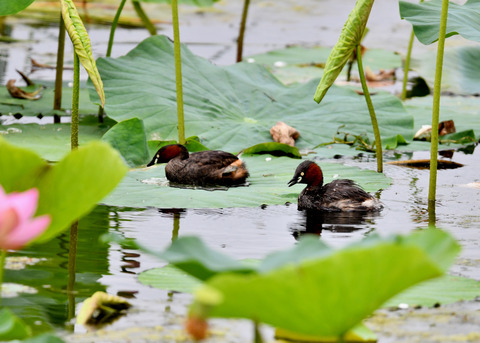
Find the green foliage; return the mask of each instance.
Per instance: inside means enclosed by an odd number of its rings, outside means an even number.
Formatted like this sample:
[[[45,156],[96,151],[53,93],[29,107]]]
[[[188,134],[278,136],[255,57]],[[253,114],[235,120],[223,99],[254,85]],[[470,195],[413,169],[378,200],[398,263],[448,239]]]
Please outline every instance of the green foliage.
[[[345,131],[357,134],[372,134],[369,114],[362,97],[348,89],[332,87],[330,96],[323,101],[320,107],[310,99],[319,80],[313,80],[304,84],[285,86],[263,67],[255,64],[241,63],[224,67],[212,65],[208,60],[195,56],[183,45],[182,60],[186,136],[201,136],[202,143],[210,148],[236,152],[256,144],[271,141],[269,130],[278,120],[282,120],[299,131],[301,135],[296,144],[298,148],[312,148],[321,143],[332,141],[332,134],[340,125],[345,124]],[[173,72],[174,59],[172,42],[166,36],[154,36],[145,40],[125,56],[98,60],[98,66],[104,83],[107,100],[106,111],[110,117],[119,122],[134,117],[144,120],[148,139],[170,140],[177,139],[177,125],[175,83]],[[407,114],[398,98],[383,92],[373,96],[373,102],[379,114],[378,119],[384,137],[402,135],[408,140],[412,138],[413,118]]]
[[[50,214],[52,218],[51,226],[35,241],[44,242],[54,237],[67,228],[72,222],[86,214],[116,186],[126,173],[127,169],[118,153],[105,143],[99,142],[93,142],[70,153],[54,165],[50,165],[31,151],[13,146],[0,136],[0,166],[2,170],[0,177],[0,183],[7,192],[16,191],[22,191],[34,187],[38,188],[40,194],[37,215]]]
[[[18,317],[14,314],[7,308],[2,308],[0,311],[0,340],[5,341],[16,340],[24,339],[31,336],[31,329]]]
[[[454,93],[456,95],[475,95],[480,94],[480,84],[478,81],[480,78],[480,69],[477,62],[480,58],[480,47],[476,46],[464,46],[462,47],[447,47],[445,51],[442,76],[442,91]],[[434,82],[434,70],[432,67],[432,61],[435,57],[436,52],[432,51],[427,52],[416,56],[412,63],[412,69],[416,70],[432,86]]]
[[[92,54],[90,40],[87,32],[72,0],[60,0],[62,9],[62,15],[66,29],[74,46],[74,50],[89,76],[94,86],[99,97],[100,97],[101,105],[104,106],[105,98],[102,80],[97,69],[95,60]]]
[[[26,339],[21,342],[25,343],[65,343],[65,341],[60,338],[49,333],[45,333],[45,334],[38,335],[34,337]]]
[[[287,156],[295,158],[302,158],[302,157],[297,147],[293,147],[289,145],[281,143],[273,142],[266,143],[261,143],[248,148],[242,151],[245,154],[270,154],[276,156]]]
[[[330,54],[325,66],[321,81],[320,82],[315,93],[314,100],[319,103],[320,103],[330,87],[334,82],[353,53],[362,40],[370,12],[374,2],[374,0],[357,0],[355,7],[349,15],[338,40]]]
[[[330,248],[313,236],[304,237],[292,248],[269,255],[256,266],[239,261],[233,262],[230,258],[217,252],[211,252],[196,239],[189,237],[178,238],[172,245],[175,254],[162,253],[162,257],[178,268],[206,282],[204,287],[200,288],[193,308],[202,308],[202,298],[208,298],[209,311],[206,315],[216,317],[243,317],[262,322],[287,330],[303,334],[338,337],[346,332],[394,295],[416,283],[443,274],[458,254],[459,246],[451,236],[437,229],[427,229],[405,236],[394,236],[383,238],[373,235],[340,250]],[[201,253],[196,249],[200,246]]]
[[[148,146],[143,123],[140,119],[133,118],[121,122],[112,127],[109,131],[106,132],[102,139],[107,142],[120,152],[130,167],[146,164],[150,159]]]
[[[264,156],[242,156],[250,173],[250,177],[247,180],[249,186],[196,188],[187,186],[169,186],[164,174],[164,164],[130,171],[119,186],[103,201],[109,205],[138,207],[151,206],[162,208],[214,208],[237,207],[255,207],[264,204],[274,205],[289,202],[296,203],[301,186],[288,188],[287,185],[300,161],[285,157],[271,157],[270,161]],[[389,186],[390,179],[381,174],[368,170],[364,170],[339,164],[321,163],[325,178],[325,182],[330,182],[335,173],[340,178],[349,178],[355,180],[368,191],[375,191]]]
[[[28,7],[34,0],[3,0],[1,1],[0,2],[0,16],[12,15],[21,11]]]
[[[399,1],[400,9],[400,16],[408,21],[412,24],[415,35],[420,42],[426,45],[436,42],[439,38],[439,33],[442,4],[442,0],[434,0],[419,3]],[[446,32],[446,38],[456,34],[459,34],[467,39],[480,42],[480,0],[468,0],[465,4],[461,5],[451,2],[449,4]]]

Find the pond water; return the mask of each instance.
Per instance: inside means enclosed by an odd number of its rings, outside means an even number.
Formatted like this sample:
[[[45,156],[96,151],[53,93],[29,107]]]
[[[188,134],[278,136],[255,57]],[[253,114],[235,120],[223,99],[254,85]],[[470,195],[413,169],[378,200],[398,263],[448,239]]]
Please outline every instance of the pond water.
[[[78,304],[98,290],[127,297],[134,306],[128,315],[108,327],[109,336],[104,341],[125,341],[122,337],[114,336],[115,332],[129,328],[166,327],[180,330],[190,296],[156,289],[140,284],[136,276],[143,271],[164,265],[161,261],[137,251],[99,242],[101,235],[112,232],[137,240],[148,247],[158,250],[165,248],[175,236],[198,235],[210,246],[237,258],[261,258],[270,252],[292,246],[300,234],[307,232],[314,233],[330,245],[340,247],[374,232],[379,234],[404,233],[428,226],[427,200],[429,171],[386,164],[384,173],[392,179],[392,186],[377,193],[385,207],[381,214],[355,217],[333,215],[325,218],[307,218],[294,204],[251,208],[193,209],[120,208],[101,204],[80,221],[78,243],[76,280],[74,297],[66,296],[69,234],[64,234],[45,244],[33,246],[15,255],[5,276],[5,280],[32,287],[32,291],[2,298],[2,304],[11,308],[39,332],[53,328],[60,332],[70,341],[103,341],[90,336],[80,336],[86,329],[71,322],[73,304]],[[438,179],[436,217],[438,226],[452,233],[462,245],[461,255],[451,270],[453,274],[480,279],[480,192],[479,186],[480,149],[473,149],[468,153],[456,151],[450,159],[465,165],[460,169],[439,170]],[[263,52],[293,43],[333,45],[352,5],[347,2],[333,6],[315,6],[313,0],[308,0],[302,12],[302,25],[285,13],[286,4],[291,7],[298,1],[282,1],[280,6],[268,1],[252,12],[246,51],[246,55]],[[10,78],[18,78],[14,69],[29,70],[32,57],[43,63],[55,64],[57,27],[53,26],[33,26],[23,22],[16,22],[9,29],[13,38],[28,39],[30,43],[17,43],[0,47],[0,81],[3,85]],[[182,28],[183,37],[193,51],[220,64],[230,64],[234,61],[236,28],[230,24],[240,7],[239,2],[216,16],[223,18],[222,26],[202,25],[209,21],[208,16],[196,14],[189,18]],[[397,47],[404,48],[408,39],[407,24],[398,21],[398,15],[389,10],[396,0],[377,3],[372,14],[373,28],[367,38],[374,47],[384,47],[394,40]],[[149,34],[143,30],[118,29],[113,56],[123,55]],[[108,28],[90,25],[89,30],[97,56],[101,56],[108,38]],[[345,157],[327,161],[375,170],[375,160],[368,155]],[[237,331],[236,324],[220,322],[219,327],[228,327],[223,341],[241,341],[250,334],[242,323]],[[387,153],[387,160],[429,158],[429,152]],[[35,79],[51,80],[53,72],[49,70],[38,70],[29,76]],[[163,341],[159,328],[154,336],[135,341]],[[14,268],[26,260],[18,257],[28,257],[29,264],[23,269]],[[71,71],[66,70],[64,80],[71,80]],[[142,334],[131,331],[129,340]],[[307,33],[320,30],[322,37]],[[283,13],[284,21],[278,20],[278,13]],[[269,8],[275,15],[264,15]],[[169,31],[169,25],[162,25],[162,29]],[[317,20],[321,14],[325,21]],[[66,56],[70,54],[68,44]],[[301,191],[300,185],[294,190]]]
[[[353,218],[347,215],[333,215],[322,218],[307,218],[303,212],[297,211],[296,204],[250,208],[194,209],[123,208],[101,205],[80,221],[78,241],[76,282],[74,302],[78,303],[98,290],[128,297],[134,307],[131,313],[106,329],[110,334],[121,328],[171,326],[180,330],[183,316],[190,299],[189,295],[172,293],[142,285],[136,279],[140,272],[164,265],[162,261],[138,251],[123,248],[115,244],[99,244],[99,238],[106,233],[117,233],[125,237],[134,238],[144,245],[155,250],[163,250],[176,236],[199,235],[208,245],[239,259],[250,258],[260,259],[270,252],[292,246],[300,234],[307,232],[318,234],[322,240],[333,246],[340,247],[374,232],[384,235],[395,233],[404,233],[429,225],[426,201],[428,189],[428,171],[402,167],[386,164],[384,173],[393,179],[391,188],[377,192],[385,207],[380,214]],[[68,321],[69,311],[67,293],[68,233],[43,245],[38,245],[18,254],[40,260],[20,270],[7,270],[6,279],[33,287],[37,292],[33,294],[26,293],[16,297],[3,299],[3,304],[12,308],[40,332],[52,326],[56,329],[83,333],[85,329]],[[462,245],[463,251],[450,273],[480,279],[479,258],[480,221],[478,198],[480,190],[466,186],[473,182],[479,182],[480,153],[477,148],[472,154],[454,152],[452,160],[464,164],[463,168],[439,170],[438,183],[437,224],[452,233]],[[364,157],[334,159],[330,161],[374,169],[375,161]],[[427,153],[420,152],[412,154],[404,154],[402,158],[425,158]],[[239,332],[245,333],[245,326]]]

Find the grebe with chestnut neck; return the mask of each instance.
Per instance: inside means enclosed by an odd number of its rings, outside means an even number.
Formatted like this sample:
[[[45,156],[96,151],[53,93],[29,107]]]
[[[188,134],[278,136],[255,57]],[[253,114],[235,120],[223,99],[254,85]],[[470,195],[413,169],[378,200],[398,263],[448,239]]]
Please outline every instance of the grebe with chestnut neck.
[[[249,174],[243,161],[236,156],[230,153],[222,151],[214,150],[195,152],[190,154],[184,145],[177,144],[163,146],[159,149],[147,167],[151,166],[155,164],[166,163],[165,172],[167,178],[170,182],[187,185],[206,186],[214,185],[229,186],[244,184]]]
[[[323,173],[320,167],[312,161],[307,160],[303,162],[297,167],[294,175],[288,184],[289,187],[299,183],[307,184],[298,197],[298,210],[305,210],[336,211],[380,211],[383,207],[380,201],[365,191],[353,181],[348,179],[341,179],[335,180],[327,184],[323,185]]]

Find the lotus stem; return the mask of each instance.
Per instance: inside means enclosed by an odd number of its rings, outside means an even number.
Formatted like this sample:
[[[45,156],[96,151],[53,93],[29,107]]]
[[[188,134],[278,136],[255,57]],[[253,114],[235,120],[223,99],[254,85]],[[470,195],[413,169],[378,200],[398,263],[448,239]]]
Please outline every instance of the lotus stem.
[[[254,343],[263,343],[263,339],[261,333],[259,329],[259,325],[257,321],[254,321]]]
[[[404,69],[403,82],[402,87],[401,100],[405,100],[407,96],[407,90],[408,76],[410,65],[412,48],[413,46],[414,36],[414,32],[412,28],[407,53],[405,60]]]
[[[118,24],[119,19],[124,7],[126,0],[122,0],[118,8],[112,23],[109,38],[106,55],[106,57],[110,57],[112,51],[115,32]],[[104,109],[102,106],[99,106],[98,113],[98,121],[103,124]]]
[[[180,212],[174,212],[173,215],[173,223],[172,238],[172,242],[176,240],[178,237],[180,226],[180,216],[181,218]]]
[[[244,4],[243,8],[242,15],[237,43],[237,57],[236,62],[241,62],[243,58],[243,48],[244,36],[246,27],[246,23],[248,12],[250,1],[251,0],[244,0]]]
[[[74,290],[76,278],[76,258],[77,250],[78,228],[78,220],[71,225],[70,230],[69,248],[68,263],[68,281],[67,285],[68,305],[68,320],[74,318],[75,314],[75,294]]]
[[[1,301],[2,288],[3,282],[4,270],[5,266],[6,258],[7,251],[5,249],[1,249],[0,254],[0,303]]]
[[[383,158],[381,138],[377,120],[374,109],[372,101],[367,86],[363,67],[361,50],[361,46],[359,43],[357,46],[357,61],[358,69],[363,91],[370,115],[372,126],[374,133],[376,149],[377,165],[377,172],[383,172]]]
[[[78,55],[74,51],[74,65],[73,88],[72,102],[71,125],[71,150],[74,150],[78,148],[79,122],[79,101],[80,79],[80,64]]]
[[[178,128],[179,144],[185,144],[186,141],[185,136],[184,118],[183,97],[182,73],[181,66],[181,54],[180,37],[179,28],[178,5],[178,0],[172,0],[172,16],[174,39],[174,53],[175,63],[176,83],[177,105]]]
[[[440,25],[438,44],[434,88],[433,99],[432,122],[431,145],[430,173],[429,192],[428,198],[429,206],[429,210],[435,206],[436,194],[437,168],[438,140],[439,115],[440,107],[440,102],[441,84],[443,64],[444,50],[448,11],[449,0],[442,0],[442,5]]]
[[[134,9],[141,20],[145,27],[149,32],[152,36],[158,34],[154,25],[143,10],[141,6],[139,1],[132,0],[132,2]],[[173,5],[173,0],[172,2],[172,7]]]
[[[110,57],[113,45],[114,37],[116,29],[119,19],[124,7],[126,0],[121,0],[121,2],[118,8],[112,23],[109,38],[107,50],[106,55],[106,57]]]
[[[63,20],[62,14],[60,13],[59,29],[58,42],[57,52],[56,73],[55,82],[54,97],[53,110],[61,110],[62,104],[62,98],[63,76],[64,58],[65,42],[66,32],[65,28],[65,24]],[[60,123],[60,118],[58,115],[54,117],[55,123]]]
[[[405,100],[407,95],[406,93],[408,91],[406,90],[408,81],[408,75],[410,66],[412,47],[413,49],[414,35],[415,37],[414,32],[412,27],[412,29],[407,52],[405,61],[404,70],[403,83],[402,87],[401,100]],[[422,1],[424,0],[420,0],[420,3],[424,2]]]

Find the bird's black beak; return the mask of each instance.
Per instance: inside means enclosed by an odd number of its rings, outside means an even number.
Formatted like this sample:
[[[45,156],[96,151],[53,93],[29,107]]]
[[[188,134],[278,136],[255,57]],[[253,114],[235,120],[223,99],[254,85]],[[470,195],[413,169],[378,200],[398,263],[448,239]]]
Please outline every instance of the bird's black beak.
[[[159,159],[159,157],[157,153],[152,160],[147,164],[147,167],[149,167],[157,163]]]
[[[298,183],[298,179],[297,177],[293,177],[288,183],[289,188],[290,187]]]

